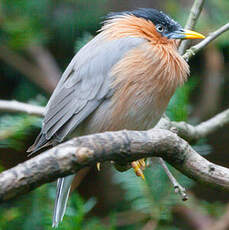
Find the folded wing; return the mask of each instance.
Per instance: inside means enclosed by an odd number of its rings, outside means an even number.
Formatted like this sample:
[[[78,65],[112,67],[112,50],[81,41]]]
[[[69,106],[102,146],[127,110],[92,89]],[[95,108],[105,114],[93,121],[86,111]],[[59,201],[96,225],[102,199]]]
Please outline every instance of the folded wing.
[[[74,129],[96,109],[107,97],[112,95],[112,90],[111,86],[112,78],[109,74],[113,66],[132,49],[136,47],[145,41],[139,38],[125,38],[109,41],[103,41],[100,35],[98,35],[79,51],[75,56],[67,68],[62,77],[48,103],[46,110],[45,117],[43,121],[42,129],[34,144],[29,150],[34,152],[51,142],[60,142]]]

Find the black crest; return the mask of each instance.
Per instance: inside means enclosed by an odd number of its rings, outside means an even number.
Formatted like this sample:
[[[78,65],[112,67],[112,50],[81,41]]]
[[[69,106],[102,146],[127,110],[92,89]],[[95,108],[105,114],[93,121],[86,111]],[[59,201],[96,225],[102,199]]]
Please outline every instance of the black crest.
[[[140,18],[145,18],[143,19],[149,20],[153,22],[155,26],[159,24],[160,24],[166,27],[168,33],[169,32],[175,31],[181,29],[182,29],[181,25],[166,14],[161,11],[155,10],[157,9],[147,8],[141,8],[131,11],[125,11],[121,12],[113,13],[108,14],[107,18],[114,18],[123,15],[133,15]]]

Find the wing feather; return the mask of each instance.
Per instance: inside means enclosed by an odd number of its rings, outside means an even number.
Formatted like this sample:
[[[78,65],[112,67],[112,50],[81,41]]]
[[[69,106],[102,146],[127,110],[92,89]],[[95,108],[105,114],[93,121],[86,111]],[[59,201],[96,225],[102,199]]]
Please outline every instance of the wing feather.
[[[73,91],[67,95],[65,99],[64,97],[63,100],[61,100],[58,104],[57,102],[55,106],[53,104],[52,108],[50,105],[49,112],[50,113],[47,113],[45,117],[43,122],[46,123],[48,123],[49,120],[53,118],[53,116],[57,116],[57,114],[62,112],[62,111],[66,110],[68,105],[71,103],[73,98],[71,97],[74,95],[72,95],[74,91]],[[56,106],[57,104],[59,105],[57,106]]]
[[[45,127],[44,133],[46,133],[46,138],[49,139],[63,126],[63,124],[67,123],[70,119],[70,118],[74,116],[74,114],[81,114],[85,116],[85,106],[87,109],[88,105],[88,101],[86,100],[81,100],[80,102],[80,106],[75,104],[79,103],[77,102],[73,103],[73,102],[68,106],[71,108],[66,109],[65,113],[64,114],[60,116],[61,115],[54,117],[57,119],[53,119],[53,123],[49,122]],[[73,110],[72,108],[73,106],[76,107],[78,107],[77,110]]]
[[[85,106],[81,113],[75,114],[71,118],[65,126],[60,128],[56,134],[56,139],[57,137],[58,141],[62,141],[63,137],[67,136],[68,134],[69,133],[77,127],[85,118],[85,114],[90,114],[98,107],[99,103],[98,101],[89,101],[87,105],[88,106]]]

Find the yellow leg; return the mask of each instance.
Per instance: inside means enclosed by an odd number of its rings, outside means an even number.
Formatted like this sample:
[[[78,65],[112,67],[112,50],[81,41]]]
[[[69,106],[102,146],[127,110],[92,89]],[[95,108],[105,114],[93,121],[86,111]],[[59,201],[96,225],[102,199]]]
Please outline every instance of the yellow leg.
[[[143,170],[145,170],[146,166],[145,159],[142,159],[138,160],[138,161],[140,165],[140,168]]]
[[[145,163],[144,159],[142,159],[140,160],[131,162],[131,165],[135,172],[136,176],[138,176],[142,178],[144,181],[145,179],[142,169],[143,171],[145,168]]]
[[[99,162],[97,162],[96,165],[98,171],[102,170],[101,169],[101,163]]]

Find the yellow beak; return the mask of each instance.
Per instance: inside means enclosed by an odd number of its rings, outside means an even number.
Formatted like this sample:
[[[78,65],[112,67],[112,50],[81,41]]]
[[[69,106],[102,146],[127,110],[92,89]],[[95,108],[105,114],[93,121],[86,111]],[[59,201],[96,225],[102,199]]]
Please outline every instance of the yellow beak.
[[[166,36],[169,38],[174,39],[204,39],[205,37],[205,36],[201,34],[194,31],[189,30],[185,30],[184,29],[180,30],[174,31]]]
[[[183,35],[184,35],[184,39],[204,39],[205,37],[205,36],[197,32],[189,30],[184,30]]]

